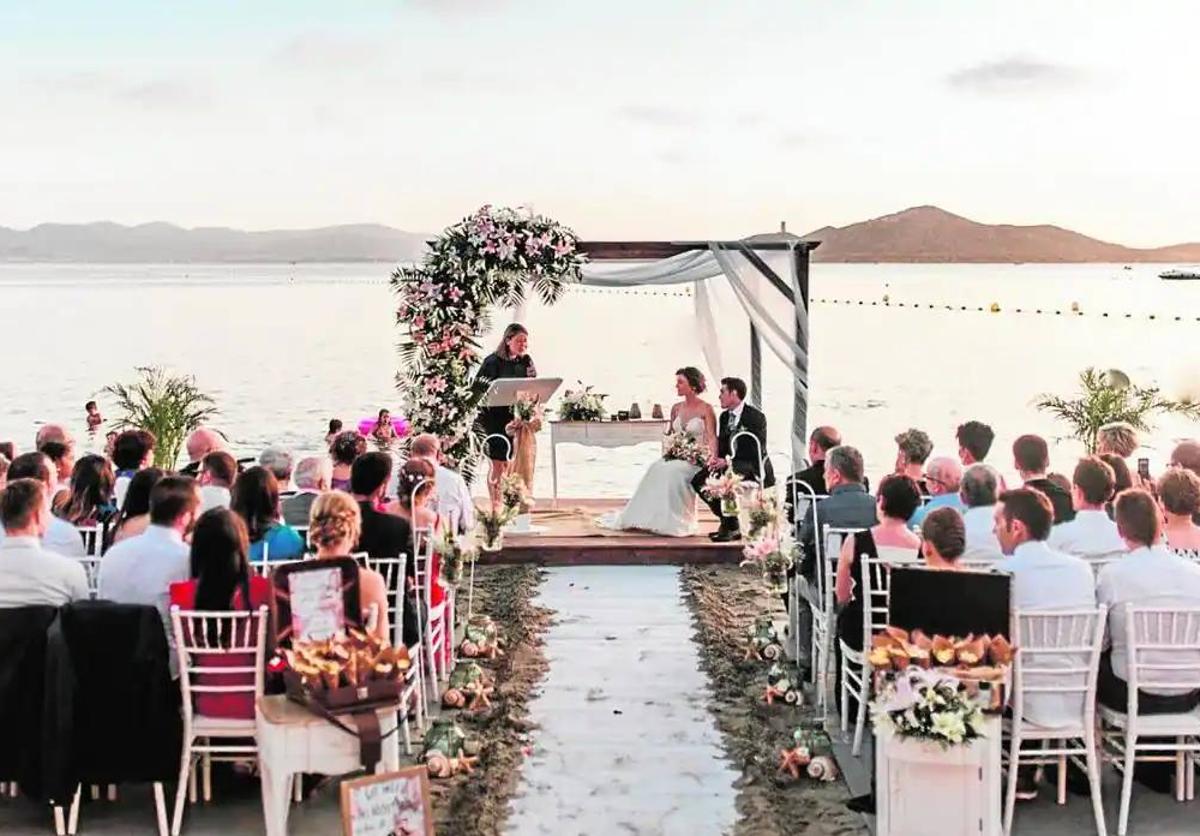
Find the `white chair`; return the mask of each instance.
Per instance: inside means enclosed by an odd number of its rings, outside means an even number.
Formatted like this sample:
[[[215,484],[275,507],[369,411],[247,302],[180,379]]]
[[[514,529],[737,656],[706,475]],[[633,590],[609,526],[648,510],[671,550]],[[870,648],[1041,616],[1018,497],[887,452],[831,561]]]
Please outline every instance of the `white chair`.
[[[1105,608],[1051,611],[1017,611],[1014,616],[1017,649],[1013,671],[1011,718],[1004,721],[1004,730],[1011,737],[1008,749],[1008,781],[1005,797],[1004,831],[1007,836],[1012,830],[1019,766],[1058,765],[1057,802],[1066,804],[1067,758],[1084,768],[1088,778],[1097,835],[1106,836],[1101,794],[1101,775],[1096,733],[1095,709],[1098,668],[1105,629]],[[1031,742],[1042,748],[1023,748]]]
[[[85,553],[88,557],[98,557],[102,551],[104,526],[94,524],[86,526],[75,526],[83,541]]]
[[[1123,778],[1118,827],[1118,836],[1125,836],[1127,829],[1135,762],[1173,762],[1176,766],[1176,799],[1180,801],[1194,798],[1194,765],[1200,750],[1200,711],[1170,714],[1139,714],[1139,690],[1159,693],[1200,689],[1200,609],[1127,607],[1124,613],[1113,611],[1109,619],[1124,618],[1128,651],[1126,657],[1128,698],[1126,710],[1122,712],[1100,705],[1101,732],[1106,749]],[[1142,737],[1154,738],[1156,742],[1139,742]],[[1173,742],[1158,738],[1174,738]]]
[[[436,700],[438,683],[449,676],[449,671],[446,662],[446,655],[451,638],[446,623],[446,605],[445,601],[435,607],[432,603],[432,593],[430,569],[434,552],[433,534],[427,528],[413,534],[418,543],[415,552],[415,567],[418,607],[418,621],[426,675],[432,700]]]
[[[386,586],[389,623],[392,629],[391,643],[396,647],[403,646],[404,594],[406,554],[397,557],[373,558],[364,555],[359,559],[360,565],[377,572],[383,577]],[[421,644],[408,648],[412,664],[411,678],[414,686],[402,696],[402,705],[405,709],[403,717],[406,752],[411,751],[407,715],[409,699],[415,697],[418,728],[423,730],[426,707],[424,690],[423,657]]]
[[[1091,554],[1077,554],[1076,556],[1087,562],[1092,569],[1094,574],[1098,576],[1104,567],[1126,556],[1127,552],[1122,550]]]
[[[95,599],[98,594],[98,586],[100,563],[103,558],[97,557],[86,557],[84,558],[77,558],[78,562],[83,566],[86,574],[89,594],[91,599]]]
[[[856,757],[860,755],[868,701],[871,693],[872,675],[867,653],[873,636],[888,624],[888,601],[891,563],[882,556],[872,557],[864,554],[857,557],[863,564],[862,583],[855,591],[855,595],[862,603],[862,649],[855,650],[839,639],[842,661],[840,681],[840,721],[843,734],[847,733],[850,696],[854,696],[857,706],[855,714],[852,753]]]
[[[877,546],[876,549],[879,561],[890,566],[895,565],[912,565],[922,563],[920,551],[918,547]]]
[[[258,754],[257,743],[213,743],[221,738],[256,739],[255,719],[212,717],[196,713],[192,696],[204,694],[246,694],[256,701],[263,695],[265,646],[268,621],[267,607],[263,606],[256,611],[185,611],[174,605],[171,609],[171,619],[179,666],[183,722],[183,749],[171,831],[173,836],[178,836],[181,829],[185,790],[195,802],[195,770],[197,760],[201,768],[204,800],[211,801],[211,760],[254,761]],[[233,656],[253,656],[251,664],[216,665],[204,663]],[[217,675],[224,684],[211,684]],[[228,682],[232,675],[243,682]]]
[[[792,498],[793,535],[797,543],[801,542],[799,535],[801,526],[811,507],[815,530],[819,532],[816,507],[818,498],[809,485],[789,478],[788,483],[794,487],[789,491],[785,491],[784,498],[786,502],[789,494]],[[789,578],[788,602],[789,628],[789,637],[794,644],[794,659],[801,659],[801,640],[799,628],[799,616],[802,607],[807,606],[801,595],[801,576],[797,568]]]
[[[812,612],[812,648],[813,672],[818,687],[817,704],[819,709],[824,710],[828,705],[828,693],[830,689],[830,669],[834,647],[833,641],[836,630],[836,614],[834,596],[837,563],[843,540],[862,529],[838,528],[826,525],[820,541],[822,545],[818,551],[815,571],[816,589],[811,589],[807,602]]]

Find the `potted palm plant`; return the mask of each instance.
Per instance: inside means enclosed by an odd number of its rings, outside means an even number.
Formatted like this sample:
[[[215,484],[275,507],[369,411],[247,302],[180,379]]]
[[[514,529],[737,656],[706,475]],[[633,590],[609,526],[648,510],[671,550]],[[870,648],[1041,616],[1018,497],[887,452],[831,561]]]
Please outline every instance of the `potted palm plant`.
[[[192,375],[172,375],[160,367],[136,367],[137,379],[128,383],[114,383],[101,390],[113,399],[120,415],[114,425],[119,429],[142,429],[150,432],[155,436],[154,465],[166,469],[174,469],[187,435],[204,424],[218,412],[213,399],[198,388]]]

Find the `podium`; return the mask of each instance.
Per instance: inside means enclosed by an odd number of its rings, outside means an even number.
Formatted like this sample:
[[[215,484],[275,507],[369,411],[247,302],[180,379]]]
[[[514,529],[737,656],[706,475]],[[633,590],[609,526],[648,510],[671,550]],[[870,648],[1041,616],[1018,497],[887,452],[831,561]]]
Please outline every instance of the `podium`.
[[[546,403],[562,384],[562,378],[500,378],[491,382],[481,402],[481,406],[488,408],[513,406],[524,397],[533,396],[542,404]],[[514,450],[513,441],[504,435],[507,442],[507,457],[511,462]]]

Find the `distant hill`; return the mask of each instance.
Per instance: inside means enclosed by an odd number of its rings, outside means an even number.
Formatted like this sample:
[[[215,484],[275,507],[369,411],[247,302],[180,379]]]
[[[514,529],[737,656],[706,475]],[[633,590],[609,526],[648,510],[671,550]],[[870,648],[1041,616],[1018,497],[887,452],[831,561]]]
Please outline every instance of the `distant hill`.
[[[414,261],[420,258],[430,236],[372,224],[334,226],[314,229],[251,232],[217,227],[186,229],[166,223],[151,223],[130,227],[108,222],[75,225],[43,223],[24,232],[0,227],[0,261],[103,262],[254,262]]]
[[[1200,262],[1200,243],[1183,244],[1155,249],[1135,249],[1101,241],[1052,225],[1021,226],[981,224],[932,206],[921,206],[839,228],[828,226],[809,233],[803,238],[822,242],[813,255],[815,261],[834,262],[978,262],[1001,263],[1043,262]]]

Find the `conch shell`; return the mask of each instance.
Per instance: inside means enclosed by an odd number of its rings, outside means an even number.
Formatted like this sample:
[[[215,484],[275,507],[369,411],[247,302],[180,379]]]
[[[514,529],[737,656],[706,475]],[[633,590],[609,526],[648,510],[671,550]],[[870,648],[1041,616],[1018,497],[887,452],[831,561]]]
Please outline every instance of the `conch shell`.
[[[810,777],[825,782],[831,782],[837,779],[838,775],[838,769],[832,758],[826,755],[819,755],[812,758],[808,763],[806,767],[806,774]]]

